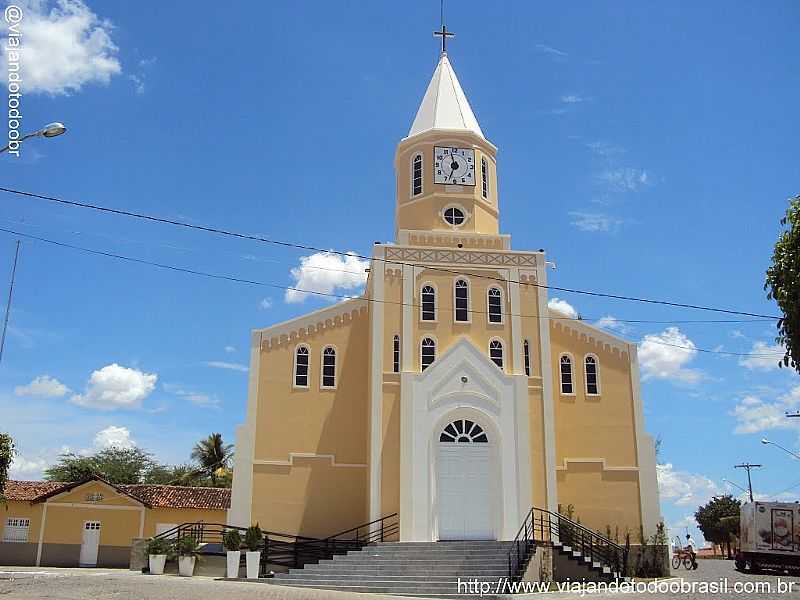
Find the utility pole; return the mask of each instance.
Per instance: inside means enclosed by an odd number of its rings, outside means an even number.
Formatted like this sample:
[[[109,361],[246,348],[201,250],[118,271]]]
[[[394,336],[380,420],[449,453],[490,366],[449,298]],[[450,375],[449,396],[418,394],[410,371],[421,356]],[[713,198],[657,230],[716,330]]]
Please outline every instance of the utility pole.
[[[1,363],[3,353],[11,307],[12,297],[16,270],[20,247],[20,241],[17,239],[15,253],[11,276],[10,284],[4,321],[2,332],[2,336],[0,338],[0,361]]]
[[[759,464],[744,463],[733,466],[736,468],[742,468],[746,469],[747,473],[748,482],[749,498],[752,503],[754,501],[752,487],[751,475],[750,472],[752,468],[760,468],[763,466]]]

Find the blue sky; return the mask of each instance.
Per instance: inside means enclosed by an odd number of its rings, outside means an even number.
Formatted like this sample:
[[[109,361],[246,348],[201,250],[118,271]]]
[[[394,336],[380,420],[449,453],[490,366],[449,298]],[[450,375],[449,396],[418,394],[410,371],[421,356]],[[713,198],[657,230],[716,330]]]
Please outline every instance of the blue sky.
[[[448,7],[450,57],[485,134],[498,148],[502,226],[519,250],[545,248],[558,270],[551,272],[551,284],[775,314],[761,287],[788,196],[798,193],[799,164],[796,158],[799,55],[793,45],[800,17],[797,3],[484,3],[463,0]],[[26,142],[21,156],[0,158],[4,186],[367,255],[374,240],[393,239],[394,147],[407,132],[437,59],[438,2],[239,2],[222,9],[217,4],[78,2],[23,4],[23,42],[38,51],[24,64],[23,130],[32,130],[57,119],[70,130],[60,138]],[[282,290],[200,278],[23,241],[10,329],[0,374],[1,425],[17,438],[22,454],[13,474],[33,478],[64,446],[74,450],[133,441],[165,461],[187,461],[192,443],[213,430],[232,440],[235,425],[244,419],[250,329],[325,306],[326,300],[285,295]],[[653,342],[739,353],[774,353],[771,322],[604,324],[626,338],[640,340],[647,429],[663,438],[662,498],[668,524],[682,523],[698,503],[728,489],[722,479],[746,483],[733,463],[750,460],[766,466],[753,476],[757,492],[794,499],[800,493],[800,470],[790,456],[758,440],[764,436],[798,451],[800,420],[786,421],[782,411],[800,407],[800,376],[775,368],[775,360],[681,350]],[[0,227],[104,251],[271,283],[355,294],[359,278],[325,269],[360,270],[334,257],[244,242],[1,194]],[[592,321],[607,317],[648,321],[737,318],[569,294],[554,294]],[[10,271],[15,236],[0,234],[0,260]]]

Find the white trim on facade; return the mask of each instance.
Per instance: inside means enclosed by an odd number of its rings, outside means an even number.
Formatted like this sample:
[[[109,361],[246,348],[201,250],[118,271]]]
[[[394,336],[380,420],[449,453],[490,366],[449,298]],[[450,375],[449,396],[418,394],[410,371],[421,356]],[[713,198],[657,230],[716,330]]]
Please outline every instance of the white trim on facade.
[[[382,417],[383,395],[384,319],[385,314],[383,301],[385,297],[384,288],[386,273],[385,246],[375,246],[370,273],[374,275],[372,287],[372,298],[378,301],[372,303],[371,310],[370,352],[371,356],[370,386],[369,455],[369,509],[370,521],[375,521],[381,517],[382,501],[381,481],[382,471],[382,446],[383,428]]]
[[[285,466],[294,466],[294,461],[296,458],[301,459],[320,458],[329,460],[331,467],[360,468],[367,468],[368,464],[358,463],[338,463],[334,454],[322,454],[299,452],[290,452],[288,460],[277,460],[255,459],[252,463],[260,465]]]
[[[562,464],[556,466],[556,470],[561,471],[567,471],[569,468],[569,463],[578,463],[582,464],[593,463],[600,464],[603,471],[638,471],[640,470],[638,466],[608,466],[605,458],[596,457],[596,458],[562,458]]]
[[[546,481],[546,508],[551,511],[557,511],[557,488],[555,464],[555,430],[553,378],[551,359],[550,328],[546,320],[538,319],[540,336],[540,371],[542,379],[543,420],[544,442],[544,469]],[[538,314],[544,316],[548,315],[547,283],[546,262],[542,253],[541,260],[537,262],[537,280],[540,285],[537,289]]]

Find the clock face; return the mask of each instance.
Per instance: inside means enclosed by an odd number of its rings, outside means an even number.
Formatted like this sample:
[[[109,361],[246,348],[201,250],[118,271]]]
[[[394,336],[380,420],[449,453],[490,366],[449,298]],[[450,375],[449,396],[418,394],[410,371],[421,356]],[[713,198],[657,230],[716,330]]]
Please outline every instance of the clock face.
[[[464,185],[475,186],[475,163],[474,150],[470,149],[451,147],[434,147],[434,183],[443,184]]]

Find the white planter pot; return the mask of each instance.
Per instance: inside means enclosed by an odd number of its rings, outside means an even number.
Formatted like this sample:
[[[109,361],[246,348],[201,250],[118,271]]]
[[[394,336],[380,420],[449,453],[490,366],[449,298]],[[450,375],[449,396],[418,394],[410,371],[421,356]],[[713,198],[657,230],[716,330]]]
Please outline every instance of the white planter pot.
[[[260,551],[246,551],[246,575],[248,579],[257,579],[259,574],[260,562]]]
[[[196,560],[196,557],[192,556],[181,556],[178,558],[179,566],[179,575],[185,577],[192,577],[194,569]]]
[[[227,578],[239,578],[239,569],[240,565],[241,553],[239,550],[232,551],[228,550],[226,556],[227,554]]]
[[[150,554],[149,557],[149,566],[150,574],[157,575],[163,575],[164,571],[165,564],[167,556],[165,555],[154,555]]]

